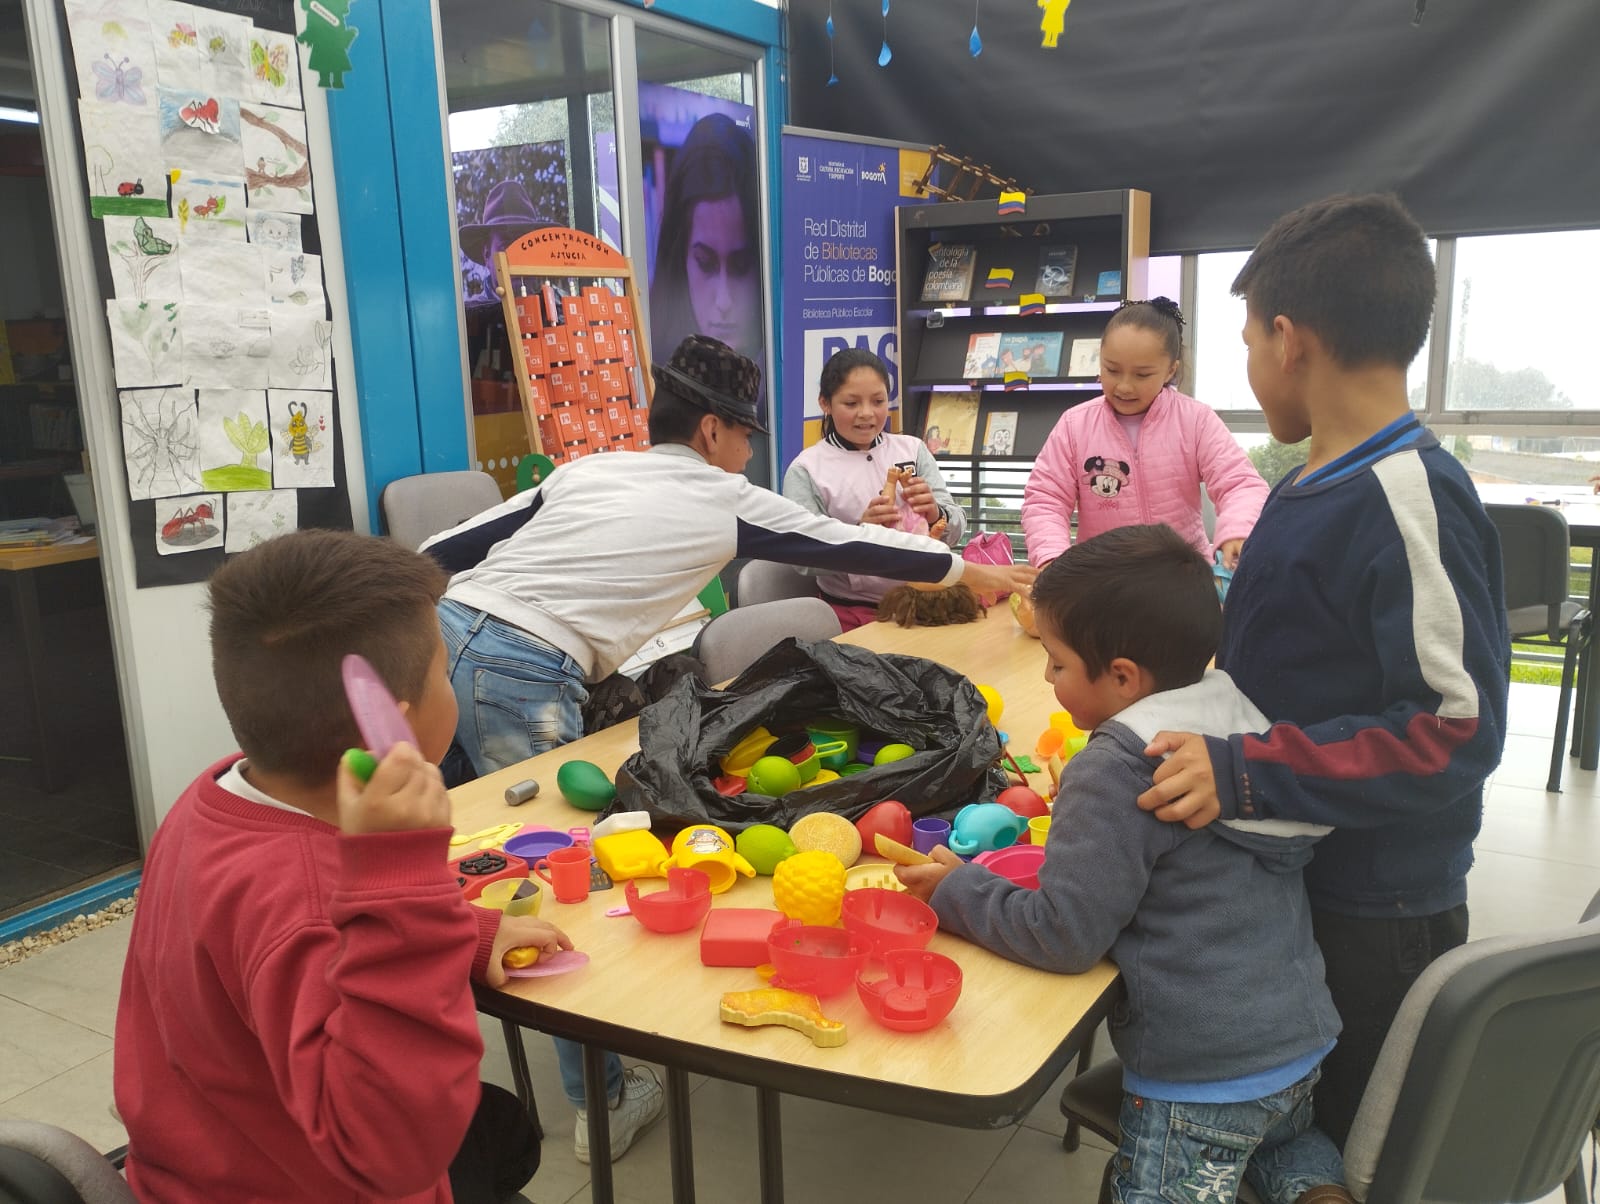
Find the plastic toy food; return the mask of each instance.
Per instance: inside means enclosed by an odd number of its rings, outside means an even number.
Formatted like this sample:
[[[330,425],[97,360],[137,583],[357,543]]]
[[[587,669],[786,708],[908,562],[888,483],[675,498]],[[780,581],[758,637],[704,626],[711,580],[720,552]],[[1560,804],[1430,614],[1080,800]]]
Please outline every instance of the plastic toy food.
[[[759,875],[771,876],[780,863],[798,851],[788,833],[773,825],[765,824],[755,824],[739,833],[735,840],[735,848],[754,868]]]
[[[1028,786],[1014,786],[1002,791],[997,795],[997,803],[1008,808],[1024,818],[1031,818],[1049,814],[1049,808],[1044,798]]]
[[[998,725],[1004,706],[1002,698],[996,689],[987,685],[978,685],[976,688],[985,701],[988,718],[991,724]]]
[[[646,829],[636,829],[593,837],[592,852],[602,869],[615,881],[643,877],[663,875],[663,867],[669,855],[661,840]]]
[[[884,958],[886,977],[869,979],[867,972],[859,973],[856,980],[857,993],[863,1005],[875,1021],[895,1031],[914,1032],[931,1028],[945,1018],[955,1006],[961,992],[962,978],[960,967],[951,958],[924,950],[900,949],[887,952]]]
[[[860,834],[863,847],[872,849],[874,837],[881,834],[902,844],[909,844],[912,834],[912,814],[905,805],[895,800],[886,800],[871,807],[857,820],[855,826]]]
[[[699,924],[711,909],[712,889],[707,875],[699,869],[686,869],[674,867],[667,871],[667,888],[641,896],[635,882],[627,881],[624,890],[631,914],[647,929],[660,933],[673,933],[687,930]]]
[[[701,871],[708,879],[711,894],[720,894],[731,888],[740,873],[748,877],[755,877],[756,869],[735,850],[733,838],[723,829],[709,824],[695,824],[679,832],[673,843],[671,858],[664,863],[670,882],[672,867],[691,868]]]
[[[873,757],[873,766],[882,765],[903,760],[913,755],[916,750],[909,744],[897,742],[883,745]]]
[[[616,787],[603,771],[591,762],[574,759],[561,765],[557,773],[557,784],[561,794],[573,806],[584,810],[597,811],[605,809],[616,797]]]
[[[949,848],[958,855],[966,856],[1007,847],[1015,843],[1026,831],[1027,820],[1006,807],[996,803],[969,804],[960,810],[953,821]]]
[[[845,867],[835,854],[818,849],[798,853],[779,864],[773,876],[773,893],[778,909],[786,916],[808,925],[827,926],[837,922],[845,886]]]
[[[778,988],[762,988],[748,991],[726,993],[721,997],[719,1009],[721,1019],[725,1022],[747,1026],[782,1025],[803,1033],[818,1047],[833,1047],[843,1045],[847,1039],[846,1025],[824,1015],[815,996]]]
[[[881,834],[875,835],[874,848],[878,854],[897,864],[905,865],[931,864],[932,858],[917,850]]]
[[[892,949],[925,947],[938,928],[937,916],[929,905],[910,895],[889,890],[859,889],[848,892],[842,902],[841,918],[845,931],[858,935],[868,943],[871,957],[879,958]]]
[[[791,827],[789,835],[797,850],[824,850],[836,856],[844,867],[852,865],[859,859],[862,849],[862,836],[855,826],[841,816],[828,812],[814,812],[796,821]]]
[[[1034,638],[1039,638],[1034,609],[1031,599],[1023,590],[1012,591],[1010,598],[1010,606],[1015,620],[1025,633]]]
[[[800,786],[800,769],[791,761],[781,756],[764,756],[757,760],[751,767],[748,779],[748,789],[752,792],[773,797],[780,797]]]
[[[524,946],[510,949],[502,956],[502,964],[508,968],[520,969],[532,966],[540,959],[540,949],[535,946]]]

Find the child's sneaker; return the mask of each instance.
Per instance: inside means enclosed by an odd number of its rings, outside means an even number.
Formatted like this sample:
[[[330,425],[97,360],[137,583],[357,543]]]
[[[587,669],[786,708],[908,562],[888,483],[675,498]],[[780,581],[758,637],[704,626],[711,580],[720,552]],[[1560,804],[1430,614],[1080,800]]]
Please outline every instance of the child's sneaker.
[[[611,1106],[609,1118],[611,1155],[613,1161],[621,1157],[630,1147],[638,1133],[659,1118],[664,1108],[664,1091],[653,1071],[646,1067],[631,1067],[625,1071],[620,1100]],[[578,1162],[587,1165],[590,1161],[589,1138],[586,1109],[578,1109],[574,1140],[574,1152]]]

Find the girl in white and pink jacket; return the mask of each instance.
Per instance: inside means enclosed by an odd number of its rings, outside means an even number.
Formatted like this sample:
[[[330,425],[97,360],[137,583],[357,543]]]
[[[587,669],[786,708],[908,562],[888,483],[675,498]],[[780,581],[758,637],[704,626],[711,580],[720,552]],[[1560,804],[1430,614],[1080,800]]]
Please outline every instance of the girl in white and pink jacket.
[[[1103,334],[1100,357],[1101,396],[1065,411],[1046,441],[1025,486],[1021,517],[1030,563],[1041,567],[1057,558],[1072,542],[1070,523],[1076,510],[1079,542],[1121,525],[1167,523],[1209,559],[1219,551],[1223,565],[1231,571],[1268,495],[1268,487],[1215,411],[1171,387],[1179,368],[1184,320],[1177,305],[1165,296],[1151,300],[1126,302],[1111,318]],[[1202,520],[1200,486],[1203,482],[1216,510],[1215,544],[1208,538]]]

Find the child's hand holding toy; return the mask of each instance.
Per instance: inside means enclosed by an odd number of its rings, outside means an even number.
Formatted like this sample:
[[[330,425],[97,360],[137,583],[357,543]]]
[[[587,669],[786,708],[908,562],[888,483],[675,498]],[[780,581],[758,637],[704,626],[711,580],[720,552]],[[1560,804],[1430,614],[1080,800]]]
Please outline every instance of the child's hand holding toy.
[[[364,765],[352,767],[353,754],[348,752],[338,767],[337,796],[339,827],[347,835],[452,827],[450,802],[438,767],[426,761],[410,742],[396,743],[370,772],[363,786]]]
[[[549,956],[563,950],[572,950],[572,940],[559,928],[549,922],[530,916],[503,915],[497,931],[485,976],[486,984],[492,987],[502,987],[508,979],[504,959],[518,950],[531,950],[539,957]]]
[[[894,873],[909,894],[926,903],[948,873],[964,864],[959,857],[943,844],[934,847],[928,855],[932,863],[912,865],[896,865]]]

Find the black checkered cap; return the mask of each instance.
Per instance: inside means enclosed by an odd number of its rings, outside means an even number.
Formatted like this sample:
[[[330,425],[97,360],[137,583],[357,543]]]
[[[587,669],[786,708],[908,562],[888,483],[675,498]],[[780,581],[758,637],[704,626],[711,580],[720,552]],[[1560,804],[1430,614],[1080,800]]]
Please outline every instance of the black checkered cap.
[[[653,365],[656,388],[664,388],[684,401],[733,423],[752,428],[762,434],[770,434],[759,404],[761,372],[756,363],[720,341],[705,335],[695,334],[684,339],[675,350],[666,365]]]

